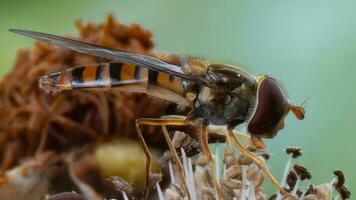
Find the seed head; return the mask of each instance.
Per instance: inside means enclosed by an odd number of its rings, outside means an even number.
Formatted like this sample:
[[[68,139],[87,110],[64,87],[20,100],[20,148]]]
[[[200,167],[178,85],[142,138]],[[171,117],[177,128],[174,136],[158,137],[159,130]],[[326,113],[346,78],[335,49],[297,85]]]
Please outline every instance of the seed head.
[[[333,172],[337,178],[337,181],[332,185],[337,189],[343,186],[345,182],[345,180],[343,172],[341,170],[337,170]]]
[[[309,185],[309,187],[307,191],[306,190],[306,195],[312,194],[316,194],[316,190],[314,186],[313,185]]]
[[[289,154],[295,159],[301,156],[302,154],[300,150],[300,148],[292,147],[290,147],[286,149],[286,153]]]
[[[112,182],[115,186],[116,189],[121,192],[122,191],[123,191],[130,194],[131,193],[132,193],[134,189],[133,190],[132,184],[128,182],[122,178],[117,176],[111,176],[111,177],[107,179]]]
[[[287,177],[286,181],[290,189],[293,190],[294,187],[296,183],[298,178],[295,172],[294,171],[290,171]]]
[[[345,199],[349,199],[351,195],[351,193],[345,186],[341,186],[341,187],[337,189],[338,192],[343,200]]]
[[[294,165],[294,167],[293,167],[295,171],[300,178],[301,180],[310,179],[312,176],[305,167],[298,165]]]

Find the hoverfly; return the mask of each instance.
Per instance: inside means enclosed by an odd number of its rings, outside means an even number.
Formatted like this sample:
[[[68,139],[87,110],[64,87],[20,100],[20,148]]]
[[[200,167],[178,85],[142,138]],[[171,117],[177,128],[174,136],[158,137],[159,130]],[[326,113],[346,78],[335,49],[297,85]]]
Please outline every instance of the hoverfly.
[[[191,112],[186,116],[164,116],[160,118],[142,118],[136,120],[137,133],[147,158],[146,169],[146,198],[149,185],[149,177],[151,170],[152,157],[141,133],[140,126],[147,125],[161,126],[169,147],[177,159],[178,157],[172,145],[165,126],[183,126],[189,124],[199,125],[201,129],[201,141],[204,152],[211,163],[213,159],[208,146],[208,133],[209,125],[226,126],[228,145],[234,144],[238,149],[256,162],[275,186],[284,194],[289,195],[280,184],[273,177],[261,159],[241,145],[233,132],[233,128],[244,123],[253,143],[258,144],[261,138],[273,138],[284,125],[284,119],[291,110],[300,121],[304,118],[304,109],[302,105],[298,106],[292,104],[289,100],[284,89],[278,81],[267,75],[254,76],[240,68],[228,65],[208,62],[207,60],[181,57],[181,64],[173,64],[153,57],[127,52],[53,35],[37,32],[12,29],[10,31],[45,42],[64,47],[79,52],[112,60],[112,62],[93,65],[73,67],[62,71],[51,73],[40,78],[39,83],[42,88],[53,91],[85,89],[115,88],[127,91],[143,93],[173,102],[183,106],[191,108]],[[222,199],[219,185],[214,178],[218,197]],[[178,158],[178,168],[180,164],[180,178],[184,180],[185,176]],[[183,183],[183,188],[188,192],[186,187]]]

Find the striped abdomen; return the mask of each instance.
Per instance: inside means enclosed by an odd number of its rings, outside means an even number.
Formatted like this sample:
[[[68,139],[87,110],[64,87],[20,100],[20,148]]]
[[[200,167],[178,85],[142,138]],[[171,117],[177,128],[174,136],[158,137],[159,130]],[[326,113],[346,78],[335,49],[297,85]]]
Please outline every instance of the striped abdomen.
[[[178,77],[161,72],[154,71],[134,64],[112,63],[102,63],[93,65],[81,66],[67,69],[63,71],[54,73],[44,76],[40,80],[40,85],[41,87],[51,91],[82,89],[105,89],[115,87],[119,89],[127,91],[147,93],[151,95],[181,104],[186,104],[188,103],[184,96],[184,89],[185,81]]]

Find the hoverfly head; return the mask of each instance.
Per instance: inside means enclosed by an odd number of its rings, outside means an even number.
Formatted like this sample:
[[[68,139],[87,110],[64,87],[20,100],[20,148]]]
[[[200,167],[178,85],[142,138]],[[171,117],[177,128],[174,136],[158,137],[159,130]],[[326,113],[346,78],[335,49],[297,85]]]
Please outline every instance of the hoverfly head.
[[[249,133],[262,137],[272,138],[276,135],[278,131],[284,127],[284,119],[290,110],[300,110],[299,108],[291,106],[287,97],[287,95],[280,82],[267,75],[257,77],[257,94],[255,108],[247,124],[247,129]]]

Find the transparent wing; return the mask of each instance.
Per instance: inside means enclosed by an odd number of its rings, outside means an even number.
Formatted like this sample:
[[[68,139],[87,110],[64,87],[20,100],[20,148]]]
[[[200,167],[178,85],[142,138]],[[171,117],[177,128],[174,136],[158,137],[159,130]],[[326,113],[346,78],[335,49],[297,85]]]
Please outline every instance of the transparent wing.
[[[39,32],[23,30],[15,29],[10,29],[9,31],[32,38],[48,43],[66,48],[82,53],[102,57],[116,61],[126,63],[130,63],[142,66],[157,71],[162,71],[168,74],[180,77],[186,80],[192,81],[198,84],[214,88],[215,86],[203,77],[194,76],[190,74],[185,74],[180,66],[174,65],[152,57],[144,55],[132,53],[127,52],[101,46],[67,38],[49,34]]]

